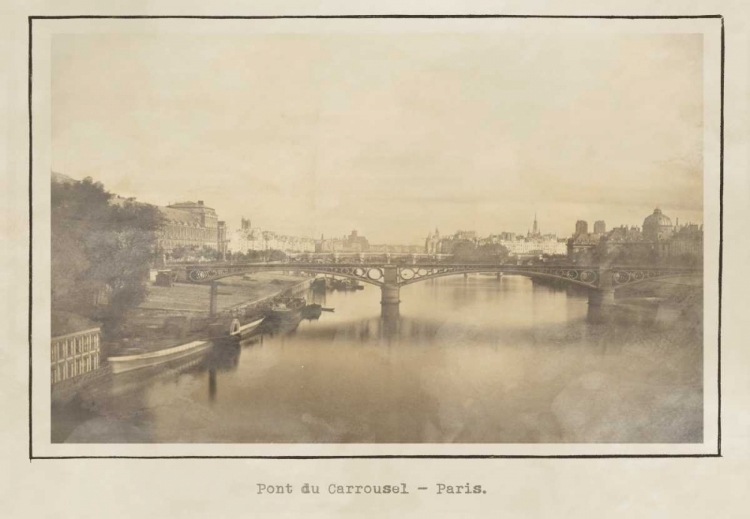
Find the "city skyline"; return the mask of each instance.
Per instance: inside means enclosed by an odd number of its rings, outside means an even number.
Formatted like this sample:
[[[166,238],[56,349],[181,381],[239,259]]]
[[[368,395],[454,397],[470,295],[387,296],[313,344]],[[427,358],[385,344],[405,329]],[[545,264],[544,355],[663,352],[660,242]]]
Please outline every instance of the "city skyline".
[[[582,220],[590,224],[590,231],[595,233],[596,224],[603,223],[608,231],[616,227],[641,227],[644,218],[651,214],[650,211],[639,220],[635,222],[627,222],[611,223],[607,218],[600,215],[594,219],[581,218],[570,223],[570,232],[559,233],[547,230],[539,219],[538,212],[534,213],[533,220],[526,230],[516,230],[503,227],[487,233],[477,232],[473,229],[461,229],[448,226],[440,233],[446,237],[466,231],[475,231],[478,237],[505,234],[514,234],[518,239],[528,234],[542,236],[553,235],[559,239],[568,238],[577,234],[576,228],[578,223]],[[277,231],[273,223],[260,224],[251,217],[242,215],[239,224],[231,221],[226,221],[220,213],[218,219],[225,222],[228,234],[241,229],[243,221],[255,228],[276,233],[280,235],[287,235],[306,239],[319,240],[323,237],[327,239],[338,239],[345,238],[352,232],[356,232],[366,237],[368,237],[358,229],[351,229],[345,232],[340,232],[329,235],[308,236],[295,232],[285,233]],[[373,244],[404,245],[420,245],[424,243],[425,236],[416,237],[409,243],[403,243],[392,241],[377,242],[370,240]],[[205,203],[207,207],[219,211],[218,207],[213,207],[210,201],[180,199],[169,203],[166,207],[187,202]],[[53,172],[53,176],[59,180],[68,181],[66,180],[78,181],[82,179],[75,179],[57,172]],[[702,225],[702,221],[683,219],[682,224],[697,224]],[[153,205],[158,205],[146,200],[140,200],[136,198],[136,201]],[[127,198],[119,193],[111,193],[114,197]],[[426,231],[430,236],[434,230],[439,230],[439,227]],[[680,222],[680,217],[676,215],[675,223]],[[674,216],[668,208],[665,212]],[[657,206],[658,210],[664,209]],[[95,183],[98,179],[92,179]]]
[[[206,40],[190,35],[162,35],[150,37],[127,35],[56,35],[52,63],[52,169],[76,178],[95,177],[111,191],[159,205],[203,198],[233,225],[246,215],[281,234],[340,236],[355,228],[373,242],[418,243],[428,229],[472,229],[483,235],[506,230],[525,233],[536,210],[544,232],[567,236],[574,221],[606,219],[609,226],[636,223],[658,206],[685,221],[702,221],[702,35],[561,36],[454,35],[302,35],[228,36]]]

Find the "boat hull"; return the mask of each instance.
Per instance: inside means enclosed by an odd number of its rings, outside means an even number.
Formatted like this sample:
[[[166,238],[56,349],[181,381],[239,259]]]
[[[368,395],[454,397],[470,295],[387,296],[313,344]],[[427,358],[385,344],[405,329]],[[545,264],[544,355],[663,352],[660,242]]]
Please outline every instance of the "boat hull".
[[[116,374],[149,367],[171,362],[175,360],[181,359],[196,355],[209,349],[213,344],[209,341],[196,341],[164,350],[136,355],[131,355],[119,357],[112,357],[107,360],[112,369],[112,373]]]
[[[296,320],[300,318],[301,312],[300,310],[285,310],[281,311],[273,310],[268,312],[267,318],[272,321],[288,322]]]
[[[262,324],[266,317],[264,316],[249,323],[245,325],[241,325],[236,332],[233,333],[233,335],[238,335],[241,337],[247,337],[253,332]]]

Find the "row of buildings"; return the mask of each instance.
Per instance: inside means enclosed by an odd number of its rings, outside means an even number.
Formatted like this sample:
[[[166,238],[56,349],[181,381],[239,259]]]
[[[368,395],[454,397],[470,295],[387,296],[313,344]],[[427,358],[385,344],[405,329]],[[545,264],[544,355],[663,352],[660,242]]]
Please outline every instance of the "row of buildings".
[[[158,232],[157,243],[157,249],[168,259],[178,248],[195,249],[202,249],[206,248],[216,251],[223,257],[228,250],[228,239],[226,222],[219,220],[216,210],[207,206],[200,200],[196,202],[188,201],[171,204],[167,206],[156,206],[164,218],[164,224]],[[135,202],[135,197],[125,198],[115,195],[109,202],[118,205]]]
[[[223,256],[227,251],[228,244],[226,222],[218,220],[218,215],[214,209],[206,206],[203,201],[193,202],[181,202],[158,208],[167,221],[159,233],[158,245],[160,249],[167,254],[171,254],[177,247],[192,247],[213,249]]]
[[[360,236],[356,230],[340,238],[326,238],[322,236],[318,241],[312,238],[286,235],[254,226],[250,219],[242,218],[238,229],[228,233],[226,222],[218,220],[217,212],[200,201],[196,202],[181,202],[159,208],[167,222],[160,232],[158,246],[168,256],[178,247],[205,247],[218,251],[223,258],[227,252],[236,253],[247,253],[251,251],[261,251],[276,250],[288,253],[293,252],[395,252],[416,253],[423,252],[420,246],[400,245],[370,244],[366,237]]]
[[[642,227],[622,225],[607,231],[605,222],[601,220],[594,223],[593,232],[588,232],[588,223],[582,219],[576,222],[574,235],[567,241],[567,254],[570,259],[578,262],[599,261],[648,261],[661,259],[674,258],[696,261],[702,261],[703,253],[703,226],[692,223],[680,225],[678,218],[673,225],[671,218],[657,208],[644,219]]]
[[[452,254],[456,246],[460,243],[469,243],[477,247],[485,245],[500,245],[506,248],[511,255],[519,256],[530,255],[563,255],[567,253],[566,239],[560,239],[554,234],[542,234],[535,214],[533,226],[525,235],[508,232],[493,234],[480,239],[475,231],[458,231],[451,235],[441,236],[438,229],[428,234],[423,251],[428,254]]]
[[[559,238],[554,234],[541,233],[536,216],[532,228],[525,235],[505,232],[481,238],[473,231],[458,231],[451,235],[441,236],[438,229],[429,233],[425,241],[424,252],[428,254],[451,254],[459,243],[469,243],[476,247],[492,244],[504,246],[512,256],[565,256],[574,262],[648,262],[672,258],[696,263],[702,261],[703,249],[703,226],[692,223],[680,225],[679,218],[675,223],[657,207],[653,212],[644,219],[642,227],[622,225],[608,231],[604,220],[596,220],[590,233],[588,221],[580,220],[575,223],[575,231],[569,239]]]
[[[250,219],[242,218],[240,228],[232,232],[229,239],[228,250],[234,253],[246,253],[252,251],[277,250],[285,252],[315,252],[316,248],[316,243],[314,239],[305,237],[299,237],[280,234],[257,227],[253,227]]]
[[[348,236],[343,236],[340,238],[332,238],[326,239],[322,234],[320,239],[315,246],[315,252],[370,252],[371,246],[367,238],[359,235],[357,230],[353,230]]]
[[[287,253],[296,252],[421,252],[421,247],[370,244],[366,237],[359,235],[355,229],[349,235],[338,238],[325,238],[322,234],[319,240],[308,237],[285,235],[253,225],[250,219],[242,218],[239,228],[228,233],[224,222],[219,221],[214,210],[205,206],[202,201],[173,204],[162,209],[168,221],[160,238],[160,245],[167,254],[176,247],[188,245],[206,246],[222,253],[244,254],[253,251],[277,250]]]
[[[171,204],[165,207],[157,207],[165,219],[165,224],[159,232],[157,247],[169,258],[177,248],[209,249],[217,251],[220,257],[225,258],[227,252],[238,253],[245,253],[252,251],[279,250],[285,252],[316,252],[316,241],[311,238],[284,235],[252,226],[249,219],[242,218],[240,227],[232,232],[228,230],[226,222],[219,220],[216,210],[205,205],[203,200],[195,202],[190,201]],[[114,203],[134,200],[115,197]]]
[[[371,244],[366,237],[359,235],[358,230],[352,230],[351,233],[340,238],[325,238],[322,234],[320,240],[315,242],[315,252],[330,253],[336,252],[343,253],[357,253],[364,252],[387,253],[423,253],[422,246],[415,245]]]

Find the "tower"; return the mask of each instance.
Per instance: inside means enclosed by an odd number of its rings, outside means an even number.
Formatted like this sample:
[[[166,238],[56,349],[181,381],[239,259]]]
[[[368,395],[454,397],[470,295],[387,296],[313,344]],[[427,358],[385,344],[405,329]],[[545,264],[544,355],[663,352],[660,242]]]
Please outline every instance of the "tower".
[[[575,229],[575,233],[576,235],[587,234],[588,232],[588,223],[584,220],[578,220],[576,223]]]
[[[533,234],[534,236],[538,236],[539,235],[539,231],[537,217],[536,211],[535,214],[533,225]]]
[[[605,234],[606,232],[606,225],[604,221],[603,220],[599,220],[594,223],[594,233],[601,234]]]

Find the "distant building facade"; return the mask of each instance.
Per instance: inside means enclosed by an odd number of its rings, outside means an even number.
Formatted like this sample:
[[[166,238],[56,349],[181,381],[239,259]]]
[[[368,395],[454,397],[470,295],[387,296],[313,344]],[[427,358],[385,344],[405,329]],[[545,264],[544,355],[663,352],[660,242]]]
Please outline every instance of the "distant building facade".
[[[220,251],[227,246],[226,227],[224,222],[220,222],[216,211],[212,208],[206,206],[202,200],[195,202],[179,202],[165,207],[139,202],[134,198],[126,198],[115,195],[110,199],[110,203],[118,205],[133,203],[153,206],[157,208],[164,218],[165,222],[161,229],[157,231],[157,247],[160,252],[169,255],[176,249],[181,247],[202,249],[204,247]]]
[[[588,222],[584,220],[577,220],[575,226],[575,230],[572,236],[566,243],[566,253],[569,258],[579,261],[588,260],[593,256],[595,251],[601,240],[603,234],[595,232],[591,233],[588,232]]]
[[[458,231],[451,235],[442,238],[437,228],[434,233],[430,232],[425,241],[425,252],[429,254],[451,254],[458,243],[472,243],[476,247],[487,245],[500,245],[506,248],[512,256],[529,255],[565,255],[567,251],[565,239],[559,239],[553,234],[543,234],[540,228],[539,223],[535,214],[532,228],[524,235],[511,232],[503,232],[478,239],[476,231]]]
[[[685,256],[702,258],[703,254],[703,232],[702,227],[695,224],[688,224],[679,228],[668,242],[666,251],[667,255],[675,257]]]
[[[218,221],[217,226],[217,238],[218,251],[221,256],[221,259],[226,259],[226,255],[228,251],[228,243],[227,229],[226,222],[222,221]]]
[[[438,229],[436,228],[434,233],[429,232],[427,237],[425,241],[425,245],[424,252],[428,254],[438,254],[439,252],[440,234]]]
[[[671,219],[664,214],[659,208],[655,208],[653,213],[644,219],[643,226],[643,236],[646,241],[654,241],[663,240],[671,237],[675,230],[672,224]]]
[[[671,219],[657,208],[645,218],[642,227],[621,225],[607,232],[603,221],[596,221],[593,233],[579,232],[587,228],[586,221],[579,220],[576,224],[576,231],[567,243],[567,253],[569,258],[577,262],[617,263],[642,262],[650,262],[677,258],[694,262],[702,262],[703,252],[703,227],[695,224],[679,225],[679,221],[673,226]]]
[[[402,245],[380,244],[370,244],[369,248],[369,252],[387,253],[416,254],[424,253],[424,248],[419,245]]]
[[[278,250],[286,253],[295,252],[315,252],[315,240],[311,238],[290,236],[277,233],[273,231],[264,230],[258,227],[252,227],[251,220],[242,218],[240,228],[229,234],[227,245],[227,251],[234,253],[246,253],[250,251],[263,251]]]
[[[463,242],[467,242],[477,246],[478,242],[477,233],[474,231],[459,230],[452,235],[441,237],[438,229],[436,228],[435,233],[429,233],[425,243],[425,252],[428,254],[452,254],[456,245]]]
[[[166,224],[159,233],[158,243],[160,248],[168,254],[178,247],[194,247],[201,248],[206,247],[219,251],[221,239],[217,212],[212,208],[205,206],[203,200],[197,202],[182,202],[159,208],[166,220]]]
[[[344,236],[341,238],[325,239],[322,235],[320,240],[316,243],[315,252],[370,252],[370,246],[369,241],[364,236],[360,236],[357,230],[352,230],[349,236]]]

